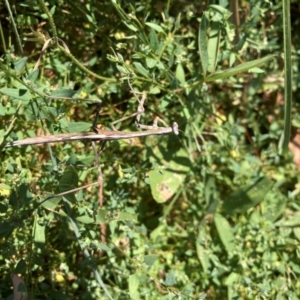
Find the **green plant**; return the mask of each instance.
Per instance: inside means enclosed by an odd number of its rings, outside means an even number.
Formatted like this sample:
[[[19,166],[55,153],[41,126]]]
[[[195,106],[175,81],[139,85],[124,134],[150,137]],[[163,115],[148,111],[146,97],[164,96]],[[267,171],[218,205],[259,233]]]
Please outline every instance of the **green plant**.
[[[10,140],[39,135],[90,130],[96,110],[95,103],[103,102],[100,122],[106,127],[112,122],[136,111],[138,103],[131,92],[146,93],[145,112],[142,117],[143,123],[150,124],[155,114],[169,124],[177,120],[181,132],[179,136],[153,136],[128,142],[110,141],[99,154],[99,163],[91,142],[81,142],[19,148],[3,148],[1,154],[0,210],[2,218],[0,225],[1,261],[1,298],[11,295],[9,272],[23,274],[31,299],[285,299],[296,299],[300,289],[298,281],[299,239],[298,172],[287,153],[279,154],[278,144],[284,122],[282,105],[276,104],[276,95],[280,98],[284,85],[280,84],[282,61],[277,57],[283,47],[281,39],[281,1],[250,1],[242,3],[240,31],[231,23],[226,1],[208,5],[186,1],[98,2],[41,1],[1,7],[2,13],[10,8],[16,42],[6,45],[9,25],[1,21],[2,47],[0,93],[0,112],[3,125],[0,132],[0,143],[3,147]],[[135,130],[132,120],[125,120],[119,129]],[[298,104],[294,104],[291,114],[296,120]],[[41,43],[47,42],[42,51],[44,59],[39,60]],[[98,183],[100,165],[104,182]],[[298,79],[293,77],[293,85],[298,92]],[[295,33],[295,50],[298,43],[298,33]],[[36,42],[29,41],[31,31]],[[289,139],[286,133],[283,148]],[[239,44],[232,43],[235,35]],[[288,111],[285,119],[292,119]]]

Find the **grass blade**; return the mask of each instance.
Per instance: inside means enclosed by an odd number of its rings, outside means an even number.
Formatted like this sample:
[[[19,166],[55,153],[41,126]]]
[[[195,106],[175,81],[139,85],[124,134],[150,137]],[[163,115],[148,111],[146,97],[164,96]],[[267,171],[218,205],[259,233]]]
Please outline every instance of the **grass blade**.
[[[282,2],[283,8],[283,18],[284,50],[284,67],[285,77],[284,82],[285,90],[284,95],[285,93],[285,99],[284,122],[284,129],[283,136],[280,142],[279,149],[280,152],[287,150],[290,138],[291,124],[291,115],[292,93],[292,75],[291,52],[291,32],[290,9],[290,0],[285,0]]]

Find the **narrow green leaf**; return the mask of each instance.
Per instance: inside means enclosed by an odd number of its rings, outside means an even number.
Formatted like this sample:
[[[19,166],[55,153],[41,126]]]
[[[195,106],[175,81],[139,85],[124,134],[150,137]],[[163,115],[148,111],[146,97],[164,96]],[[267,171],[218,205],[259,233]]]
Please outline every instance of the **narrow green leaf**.
[[[148,22],[146,22],[145,25],[146,25],[158,32],[163,32],[163,31],[162,27],[154,23]]]
[[[230,225],[226,218],[219,214],[215,214],[214,219],[215,224],[221,240],[225,248],[228,253],[232,252],[234,248],[234,236]]]
[[[215,192],[216,194],[217,187],[216,189],[215,177],[211,176],[207,176],[205,183],[204,195],[206,203],[208,204],[211,203],[214,197]]]
[[[95,223],[95,219],[88,214],[86,212],[84,215],[76,217],[76,220],[82,223],[87,224],[91,224]]]
[[[92,124],[91,123],[83,122],[70,122],[67,128],[68,132],[72,133],[77,132],[81,132],[90,131],[92,126]]]
[[[45,208],[51,210],[53,210],[58,206],[59,202],[63,199],[60,197],[54,197],[56,198],[52,198],[48,200],[44,201],[45,200],[44,198],[41,202],[43,203],[41,205]]]
[[[65,98],[64,97],[70,98],[73,97],[74,93],[75,95],[76,93],[77,92],[71,89],[67,89],[68,88],[64,89],[59,89],[52,91],[51,95],[50,96]]]
[[[120,73],[127,74],[128,72],[125,68],[120,65],[117,64],[116,66],[117,68],[120,72]]]
[[[185,73],[183,67],[181,63],[178,63],[176,69],[176,77],[182,85],[183,84],[184,84],[186,80],[185,79]]]
[[[152,29],[151,28],[149,35],[150,45],[153,51],[157,54],[158,52],[159,42],[156,32]]]
[[[203,226],[200,226],[198,236],[196,240],[196,248],[198,259],[199,259],[202,266],[203,270],[205,273],[209,271],[210,265],[209,253],[210,249],[203,246],[206,244],[207,234],[207,233]]]
[[[288,145],[290,141],[291,123],[291,118],[292,96],[292,82],[293,84],[292,76],[293,78],[292,69],[293,69],[292,64],[292,59],[291,48],[292,44],[291,39],[291,28],[290,5],[290,0],[282,0],[283,18],[283,23],[284,45],[284,71],[285,75],[284,82],[284,96],[285,102],[284,100],[285,105],[284,114],[284,130],[282,139],[280,140],[279,147],[280,153],[288,149]]]
[[[268,61],[279,56],[275,55],[270,55],[263,58],[244,63],[241,64],[235,67],[231,68],[211,74],[210,75],[206,77],[205,81],[208,82],[214,81],[220,79],[224,79],[242,72],[245,72],[252,68],[254,68],[260,66],[264,64]]]
[[[176,31],[180,28],[181,22],[181,13],[179,13],[175,22],[174,29]]]
[[[223,203],[223,208],[225,212],[229,214],[238,213],[244,212],[250,208],[255,206],[263,200],[267,193],[271,190],[273,183],[266,177],[260,178],[253,184],[240,188],[225,199]]]
[[[199,30],[198,37],[198,49],[199,51],[202,68],[202,73],[204,77],[206,77],[208,65],[208,60],[207,41],[207,25],[208,21],[205,13],[204,13],[202,18]]]
[[[204,272],[208,272],[210,264],[209,261],[209,254],[207,250],[202,245],[197,242],[196,244],[196,248],[198,259],[199,259]]]
[[[40,218],[36,215],[35,216],[35,225],[33,230],[34,230],[33,234],[34,238],[34,242],[38,244],[39,247],[45,245],[45,225],[42,223]]]
[[[150,78],[149,77],[149,72],[143,67],[141,63],[137,62],[133,62],[134,65],[138,72],[146,77]]]
[[[220,40],[220,23],[218,22],[210,22],[210,28],[208,42],[208,48],[207,46],[208,52],[208,64],[207,71],[211,73],[215,71],[216,64],[218,59],[219,46]]]
[[[130,24],[127,22],[123,21],[124,24],[131,30],[135,32],[139,31],[138,30],[134,25]]]
[[[72,166],[67,166],[59,182],[59,188],[60,192],[64,192],[72,190],[78,187],[78,175],[74,167]],[[74,202],[76,201],[76,199],[74,195],[74,193],[71,193],[64,196],[64,197],[68,199],[69,201]]]
[[[28,104],[31,99],[32,99],[32,95],[30,94],[29,90],[22,88],[24,89],[6,88],[2,88],[1,90],[0,88],[0,93],[1,93],[5,95],[9,96],[15,99],[18,99],[24,101],[23,104]]]

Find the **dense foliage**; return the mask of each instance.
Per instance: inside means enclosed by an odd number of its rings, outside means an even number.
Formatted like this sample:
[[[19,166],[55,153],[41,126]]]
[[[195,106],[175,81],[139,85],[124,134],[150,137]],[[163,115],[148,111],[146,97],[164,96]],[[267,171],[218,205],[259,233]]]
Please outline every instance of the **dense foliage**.
[[[0,114],[1,118],[0,138],[1,150],[0,211],[0,299],[6,299],[13,293],[10,273],[19,274],[24,280],[31,299],[294,299],[300,294],[300,236],[299,173],[290,153],[280,153],[278,145],[283,130],[284,108],[283,62],[280,57],[283,50],[281,1],[218,1],[169,0],[165,1],[60,1],[28,1],[1,4]],[[151,125],[155,117],[160,117],[159,127],[177,121],[181,133],[107,142],[96,142],[96,152],[91,141],[82,141],[18,147],[4,147],[9,141],[50,134],[90,131],[98,108],[97,102],[102,101],[98,129],[111,129],[112,122],[135,113],[142,96],[146,96],[141,123]],[[295,1],[291,8],[294,73],[298,72],[299,15],[300,7]],[[119,131],[137,131],[133,117],[115,125]],[[298,126],[298,103],[294,102],[292,113],[293,125]],[[299,93],[299,80],[295,75],[292,84],[295,95]],[[300,149],[296,146],[293,150],[295,157]]]

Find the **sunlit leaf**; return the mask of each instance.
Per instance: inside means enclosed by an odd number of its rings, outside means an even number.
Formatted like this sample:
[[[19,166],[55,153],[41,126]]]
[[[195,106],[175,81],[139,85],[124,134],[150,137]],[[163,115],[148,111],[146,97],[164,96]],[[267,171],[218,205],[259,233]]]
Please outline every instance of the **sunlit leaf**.
[[[214,219],[215,224],[219,234],[219,236],[227,252],[230,253],[234,248],[234,237],[231,226],[230,225],[226,218],[219,214],[215,214]]]
[[[158,32],[163,32],[163,31],[162,27],[156,24],[149,22],[145,22],[145,26],[146,25]]]
[[[0,93],[11,97],[14,99],[18,99],[23,101],[24,104],[27,104],[32,98],[32,96],[29,90],[23,88],[19,89],[13,88],[2,88],[1,90],[0,88]]]
[[[57,90],[52,91],[50,95],[51,96],[55,97],[59,97],[64,98],[64,97],[69,98],[73,97],[74,93],[75,95],[76,93],[77,92],[71,89],[55,89]]]
[[[19,73],[25,68],[27,61],[28,58],[27,57],[23,57],[17,61],[14,62],[14,65],[15,71]]]
[[[202,17],[202,18],[198,34],[198,46],[200,57],[202,67],[202,71],[205,78],[206,74],[208,65],[208,58],[207,39],[207,25],[208,21],[206,17],[206,16],[205,12]]]
[[[229,214],[238,213],[244,212],[250,208],[255,206],[264,200],[264,198],[271,189],[273,184],[267,177],[262,177],[257,180],[253,184],[240,188],[225,199],[223,203],[223,208],[225,212]]]
[[[68,125],[67,130],[71,133],[81,132],[90,131],[92,126],[92,124],[91,123],[83,122],[69,122]]]
[[[251,69],[257,67],[258,67],[264,64],[270,60],[278,56],[276,55],[271,55],[258,59],[237,65],[238,66],[211,74],[205,78],[206,82],[210,82],[212,81],[224,79],[238,74],[242,72],[246,72]]]

